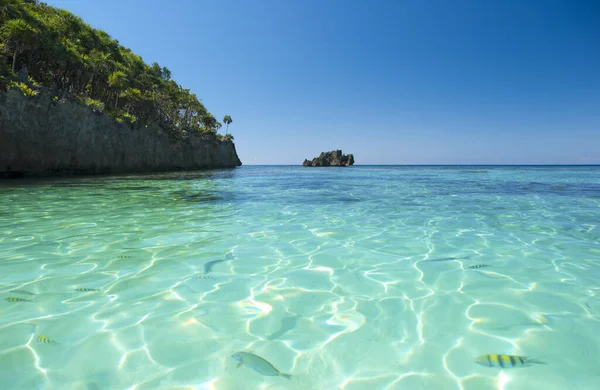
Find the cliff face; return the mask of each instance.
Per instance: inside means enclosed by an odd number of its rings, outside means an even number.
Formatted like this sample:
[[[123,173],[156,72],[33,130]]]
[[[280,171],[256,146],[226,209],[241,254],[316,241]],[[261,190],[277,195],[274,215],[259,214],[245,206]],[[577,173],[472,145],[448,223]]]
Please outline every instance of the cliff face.
[[[129,173],[138,172],[203,169],[210,168],[233,168],[242,164],[238,157],[233,143],[224,141],[210,141],[197,139],[175,140],[154,124],[135,129],[125,124],[116,123],[109,115],[93,112],[90,108],[76,101],[54,103],[48,94],[40,94],[34,97],[25,97],[18,89],[0,93],[0,177],[41,176],[74,174]]]
[[[319,156],[311,160],[305,159],[302,166],[312,167],[325,166],[350,166],[354,164],[354,158],[353,154],[344,155],[341,150],[337,150],[333,151],[327,152],[322,152]]]

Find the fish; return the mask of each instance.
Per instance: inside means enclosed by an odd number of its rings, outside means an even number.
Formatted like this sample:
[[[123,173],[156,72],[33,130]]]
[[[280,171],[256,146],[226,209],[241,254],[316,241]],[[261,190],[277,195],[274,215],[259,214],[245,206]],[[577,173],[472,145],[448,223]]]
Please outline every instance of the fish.
[[[475,264],[477,265],[472,265],[467,268],[469,269],[480,269],[489,267],[492,265],[486,264]]]
[[[499,354],[488,354],[484,355],[481,355],[475,358],[475,362],[480,365],[487,367],[497,367],[504,368],[519,367],[530,366],[534,364],[547,364],[547,363],[531,358],[522,356]]]
[[[41,335],[37,337],[37,341],[40,343],[55,345],[58,344],[57,342],[44,335]]]
[[[100,291],[99,289],[91,288],[79,287],[81,288],[75,288],[74,292],[75,291],[80,292],[91,292]]]
[[[271,363],[264,359],[252,353],[246,352],[237,352],[230,356],[235,360],[239,362],[237,366],[239,368],[242,364],[246,364],[250,368],[259,373],[266,376],[280,376],[291,380],[292,376],[289,374],[283,373],[274,367]]]
[[[441,262],[450,261],[459,260],[459,258],[453,257],[448,257],[444,258],[440,258],[427,260],[423,260],[422,262]]]
[[[131,258],[131,256],[125,255],[120,255],[116,257],[120,258]]]
[[[23,298],[17,297],[6,297],[5,300],[12,303],[19,302],[32,302],[30,301],[32,300]]]
[[[465,259],[469,259],[472,257],[470,256],[465,256],[463,257],[451,257],[439,258],[424,260],[421,262],[442,262],[458,260]]]
[[[214,280],[214,278],[205,274],[201,274],[197,276],[197,278],[202,279],[207,279]]]

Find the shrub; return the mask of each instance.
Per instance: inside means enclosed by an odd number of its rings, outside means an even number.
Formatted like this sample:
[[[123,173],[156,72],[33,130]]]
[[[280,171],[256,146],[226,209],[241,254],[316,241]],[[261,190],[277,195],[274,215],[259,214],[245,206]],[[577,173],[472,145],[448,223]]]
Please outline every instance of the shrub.
[[[123,115],[122,113],[122,120],[127,121],[125,122],[132,126],[137,122],[137,117],[134,115],[128,113],[124,113]]]
[[[10,87],[15,87],[19,88],[24,95],[24,96],[31,97],[37,95],[37,92],[32,89],[26,84],[22,82],[17,82],[11,81],[9,84]]]
[[[105,104],[100,101],[87,97],[82,101],[86,104],[86,105],[90,107],[95,111],[103,112],[104,110],[104,105]]]

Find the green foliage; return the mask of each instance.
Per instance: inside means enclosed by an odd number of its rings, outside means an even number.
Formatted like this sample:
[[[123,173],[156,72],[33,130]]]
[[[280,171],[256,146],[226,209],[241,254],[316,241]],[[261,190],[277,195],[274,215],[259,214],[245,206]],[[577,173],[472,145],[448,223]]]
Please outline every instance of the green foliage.
[[[31,97],[36,96],[37,92],[32,89],[26,84],[22,82],[16,82],[13,81],[9,82],[9,87],[15,87],[20,89],[24,95],[24,96]]]
[[[123,120],[127,123],[132,126],[137,122],[137,118],[135,116],[128,113],[124,113],[122,116],[122,120]]]
[[[82,99],[84,103],[85,104],[90,107],[95,111],[103,112],[105,107],[104,103],[98,100],[93,99],[89,97],[84,97],[86,98]]]
[[[28,84],[35,88],[39,88],[40,87],[39,83],[36,82],[33,78],[29,76],[28,79]]]
[[[124,72],[120,71],[116,71],[111,74],[110,74],[108,78],[108,82],[111,87],[116,89],[120,89],[124,88],[126,81],[126,76]]]
[[[230,115],[225,115],[223,121],[226,125],[226,133],[228,133],[228,125],[232,123],[232,119]]]
[[[13,61],[12,62],[12,71],[15,73],[18,55],[26,50],[30,49],[35,46],[37,39],[39,35],[39,31],[28,23],[28,22],[22,19],[12,19],[5,22],[0,29],[0,37],[4,46],[12,52]]]
[[[29,84],[35,88],[39,85],[58,92],[60,98],[78,98],[93,109],[109,113],[116,120],[139,126],[153,121],[175,137],[201,136],[213,139],[221,125],[195,95],[172,80],[170,69],[155,63],[149,65],[129,49],[122,46],[105,32],[93,28],[71,13],[31,0],[0,0],[0,70],[0,74],[16,73],[26,64],[30,78]]]

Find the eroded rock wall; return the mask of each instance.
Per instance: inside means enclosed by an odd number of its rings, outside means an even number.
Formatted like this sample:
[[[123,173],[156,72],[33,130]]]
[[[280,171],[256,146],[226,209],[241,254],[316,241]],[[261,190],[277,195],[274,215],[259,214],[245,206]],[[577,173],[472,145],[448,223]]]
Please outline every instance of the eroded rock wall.
[[[210,141],[197,139],[177,140],[171,137],[154,124],[139,129],[117,123],[108,115],[94,112],[88,107],[78,101],[53,102],[50,95],[41,93],[34,97],[26,97],[18,90],[13,89],[6,92],[0,92],[0,177],[41,176],[80,174],[126,173],[217,168],[233,168],[242,164],[237,155],[233,142],[221,141]]]

